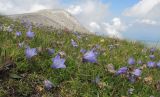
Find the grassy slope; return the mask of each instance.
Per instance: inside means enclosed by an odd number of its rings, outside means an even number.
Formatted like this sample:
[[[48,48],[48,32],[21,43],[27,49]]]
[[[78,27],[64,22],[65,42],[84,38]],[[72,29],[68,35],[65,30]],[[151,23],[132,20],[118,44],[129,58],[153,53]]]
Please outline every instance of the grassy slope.
[[[105,66],[111,62],[115,67],[117,69],[123,66],[127,66],[127,61],[130,56],[134,56],[137,60],[141,59],[145,62],[149,61],[148,57],[149,53],[141,53],[144,46],[137,43],[131,43],[114,39],[105,38],[97,36],[91,35],[82,35],[82,39],[78,39],[74,34],[68,33],[63,32],[58,34],[56,31],[52,32],[44,29],[33,28],[33,30],[36,34],[35,38],[30,40],[25,37],[25,33],[27,29],[17,23],[14,23],[16,26],[13,32],[10,33],[3,31],[0,32],[0,65],[1,63],[0,72],[0,96],[5,97],[10,95],[12,97],[26,97],[43,95],[43,97],[96,97],[115,97],[128,96],[128,88],[134,88],[133,97],[148,97],[151,95],[158,97],[160,93],[155,87],[155,83],[160,79],[160,69],[144,69],[142,74],[142,78],[133,84],[126,79],[122,76],[117,77],[110,73],[105,70]],[[99,50],[100,54],[98,57],[98,65],[89,63],[82,63],[82,55],[79,50],[82,48],[89,50],[98,43],[102,47]],[[23,41],[31,47],[38,47],[43,48],[41,53],[40,53],[31,60],[33,61],[27,61],[24,52],[25,48],[18,48],[17,44]],[[50,68],[52,63],[51,59],[60,51],[64,51],[66,54],[65,58],[67,67],[66,69],[54,69]],[[48,92],[43,89],[43,81],[46,79],[52,81],[57,87]],[[105,82],[106,86],[103,88],[101,88],[91,82],[98,74],[101,78],[101,82]],[[10,20],[0,16],[0,22],[7,25],[9,25],[14,22]],[[44,48],[52,48],[52,47],[56,50],[55,54],[50,57]],[[3,69],[8,65],[6,62],[10,63],[13,62],[17,65],[8,71]],[[148,77],[146,76],[150,76],[153,78],[153,82],[150,84],[144,82],[143,78]],[[79,47],[75,48],[69,43],[72,38],[78,43]],[[119,46],[111,51],[109,50],[108,45],[112,44],[119,44]],[[24,76],[20,79],[15,79],[10,77],[9,74],[14,74]],[[19,38],[15,37],[15,31],[20,31],[24,34]],[[160,58],[159,51],[155,52],[156,60],[157,62]],[[100,41],[104,38],[104,42]]]

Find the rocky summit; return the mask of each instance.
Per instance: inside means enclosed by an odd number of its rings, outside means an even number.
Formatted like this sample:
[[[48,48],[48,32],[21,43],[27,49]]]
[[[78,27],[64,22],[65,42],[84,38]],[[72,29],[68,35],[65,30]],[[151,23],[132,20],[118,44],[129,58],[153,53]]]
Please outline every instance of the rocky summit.
[[[30,13],[18,14],[7,16],[13,19],[18,19],[20,20],[32,22],[34,24],[39,24],[47,26],[51,27],[49,26],[51,26],[55,29],[67,29],[71,31],[75,31],[83,33],[90,33],[87,29],[80,24],[77,19],[68,12],[64,10],[60,9],[46,9],[44,10],[40,10],[36,12]]]

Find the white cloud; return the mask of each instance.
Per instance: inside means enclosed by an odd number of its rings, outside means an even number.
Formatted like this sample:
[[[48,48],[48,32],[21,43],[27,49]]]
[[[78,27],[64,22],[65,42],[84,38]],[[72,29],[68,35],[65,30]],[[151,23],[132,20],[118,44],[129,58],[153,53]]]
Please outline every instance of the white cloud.
[[[91,32],[97,32],[101,30],[101,29],[100,25],[95,22],[91,22],[89,25],[89,28]]]
[[[124,13],[126,16],[130,16],[141,17],[149,17],[147,16],[152,14],[150,13],[158,14],[154,11],[158,8],[160,7],[156,7],[160,5],[160,0],[140,0],[139,2],[132,7],[127,9]]]
[[[59,8],[60,8],[60,1],[58,0],[1,0],[0,3],[1,8],[0,9],[0,13],[3,14],[18,14],[22,13],[31,12],[43,9]]]
[[[48,9],[44,6],[42,5],[36,5],[32,6],[30,10],[29,11],[29,12],[33,12],[44,9]]]
[[[138,23],[150,25],[156,25],[158,23],[156,21],[149,19],[137,19],[136,22]]]
[[[89,26],[90,28],[90,23],[94,22],[93,21],[98,24],[99,23],[103,22],[104,20],[105,22],[109,13],[108,9],[108,5],[101,2],[102,1],[96,0],[82,0],[75,3],[79,5],[72,5],[66,10],[78,18],[79,21],[88,28]]]
[[[99,0],[88,0],[88,1],[84,3],[85,2],[80,2],[78,3],[80,4],[69,7],[69,10],[67,9],[69,12],[77,17],[83,25],[92,32],[96,32],[96,34],[101,34],[101,35],[103,34],[113,38],[123,38],[123,35],[122,37],[121,32],[125,31],[126,27],[124,23],[122,23],[121,19],[116,17],[112,19],[111,23],[107,23],[108,15],[109,17],[108,5],[98,1]],[[80,10],[77,10],[78,9]]]
[[[110,36],[108,37],[117,38],[123,38],[121,34],[121,32],[125,31],[126,29],[126,27],[124,23],[122,23],[121,19],[116,17],[112,19],[111,23],[103,23],[104,27],[104,31]]]
[[[77,17],[77,18],[80,22],[83,25],[89,30],[92,32],[96,32],[100,34],[101,33],[104,31],[103,28],[102,22],[104,22],[108,19],[109,15],[108,6],[109,8],[108,4],[104,3],[100,2],[102,1],[96,0],[83,0],[76,2],[76,4],[75,5],[71,5],[67,10],[69,12],[76,17]]]
[[[77,15],[81,13],[82,12],[82,8],[80,6],[76,6],[72,5],[66,10],[69,12],[74,15]]]

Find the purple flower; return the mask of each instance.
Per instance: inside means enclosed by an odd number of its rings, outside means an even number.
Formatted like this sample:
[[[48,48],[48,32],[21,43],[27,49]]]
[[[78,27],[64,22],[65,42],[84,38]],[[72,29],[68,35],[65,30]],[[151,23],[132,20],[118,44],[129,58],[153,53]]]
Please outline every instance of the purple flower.
[[[157,64],[157,68],[158,66],[160,69],[160,60]]]
[[[142,71],[140,69],[136,69],[133,71],[133,75],[135,75],[137,77],[141,76]]]
[[[137,80],[136,79],[134,75],[130,75],[128,78],[128,80],[132,83],[133,83]]]
[[[73,47],[78,47],[78,44],[72,39],[71,38],[71,43]]]
[[[37,53],[36,48],[28,48],[30,47],[26,48],[25,53],[27,59],[29,59],[36,55],[37,55]]]
[[[130,65],[134,65],[135,63],[135,59],[132,57],[131,56],[128,60],[128,64]]]
[[[149,55],[150,59],[153,59],[151,60],[155,59],[155,56],[154,55]]]
[[[140,59],[137,63],[137,64],[142,65],[142,61]]]
[[[84,54],[86,51],[85,49],[81,49],[80,52]]]
[[[72,32],[76,35],[78,35],[78,32],[74,31],[76,32]]]
[[[34,32],[28,31],[26,34],[27,37],[29,38],[33,38],[35,36]]]
[[[150,51],[152,53],[154,53],[156,50],[156,48],[151,48]]]
[[[55,58],[52,58],[53,64],[52,63],[51,68],[57,69],[62,68],[66,68],[66,65],[63,63],[65,63],[65,59],[61,59],[59,54],[57,54]]]
[[[155,66],[155,62],[149,61],[147,64],[147,65],[149,68],[153,68]]]
[[[18,37],[22,35],[22,33],[20,32],[16,32],[16,36],[18,36]]]
[[[94,50],[99,49],[102,47],[99,45],[97,43],[93,49],[96,49]]]
[[[116,75],[125,74],[127,72],[128,68],[127,67],[123,67],[119,69],[116,73]]]
[[[77,35],[77,38],[79,39],[83,38],[79,35]]]
[[[53,84],[51,81],[47,80],[45,80],[44,83],[44,87],[47,91],[48,90],[52,89],[54,85]]]
[[[87,52],[86,52],[83,57],[83,62],[86,62],[97,63],[97,53],[92,50]]]
[[[50,48],[48,50],[49,55],[50,55],[54,54],[55,50]]]

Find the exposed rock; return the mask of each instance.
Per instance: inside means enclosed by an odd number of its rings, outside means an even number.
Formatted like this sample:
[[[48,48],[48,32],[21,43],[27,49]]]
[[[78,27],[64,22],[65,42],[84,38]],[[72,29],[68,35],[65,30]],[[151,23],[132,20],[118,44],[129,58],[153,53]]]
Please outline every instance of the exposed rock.
[[[17,19],[25,21],[29,21],[33,23],[34,24],[41,24],[47,26],[51,26],[56,29],[67,29],[71,31],[75,31],[83,33],[91,33],[79,23],[76,18],[71,15],[71,14],[64,10],[60,9],[44,9],[46,10],[42,10],[32,13],[17,14],[8,16],[9,17],[13,19]]]

